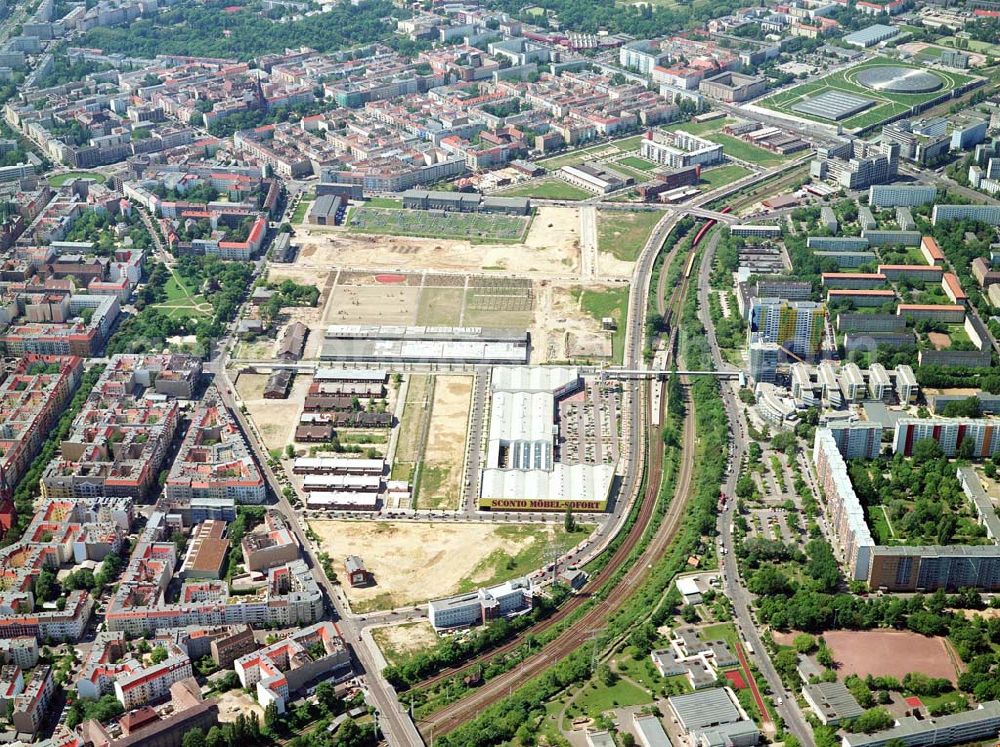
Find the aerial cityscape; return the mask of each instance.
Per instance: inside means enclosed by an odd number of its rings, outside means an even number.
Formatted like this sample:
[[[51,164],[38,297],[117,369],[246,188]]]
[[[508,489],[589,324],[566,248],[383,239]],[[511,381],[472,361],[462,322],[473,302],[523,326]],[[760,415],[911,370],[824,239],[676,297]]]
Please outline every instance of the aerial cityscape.
[[[1000,743],[1000,6],[996,0],[410,0],[0,0],[0,743],[49,747],[987,747]]]

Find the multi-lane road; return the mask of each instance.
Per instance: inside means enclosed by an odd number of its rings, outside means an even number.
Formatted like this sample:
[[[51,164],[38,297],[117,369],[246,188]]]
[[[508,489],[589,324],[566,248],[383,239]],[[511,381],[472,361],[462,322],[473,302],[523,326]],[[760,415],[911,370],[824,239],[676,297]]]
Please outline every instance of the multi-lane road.
[[[312,548],[312,544],[305,535],[295,510],[283,495],[282,486],[268,464],[268,456],[256,430],[243,414],[233,396],[234,386],[228,377],[226,366],[229,339],[225,337],[218,346],[218,353],[206,367],[206,371],[213,374],[222,400],[238,420],[272,493],[276,496],[279,510],[286,515],[315,578],[323,588],[336,614],[340,632],[351,648],[361,671],[370,702],[378,711],[378,723],[388,743],[393,747],[419,747],[423,742],[412,721],[400,704],[393,689],[381,675],[378,656],[371,636],[362,636],[363,622],[350,614],[336,588],[326,575]]]
[[[723,574],[723,587],[732,604],[740,635],[752,645],[758,666],[772,691],[777,694],[784,693],[783,684],[768,655],[753,618],[752,609],[752,596],[743,583],[738,570],[732,532],[736,500],[731,499],[735,494],[740,465],[749,443],[746,428],[736,392],[730,383],[719,382],[723,403],[730,429],[729,472],[720,490],[730,497],[724,511],[720,513],[717,524],[721,554],[720,563]],[[705,329],[714,365],[719,371],[731,368],[722,356],[709,313],[709,278],[714,250],[719,238],[718,233],[712,238],[703,256],[698,275],[699,317]],[[776,709],[790,731],[807,747],[814,747],[812,731],[792,697],[786,697]]]

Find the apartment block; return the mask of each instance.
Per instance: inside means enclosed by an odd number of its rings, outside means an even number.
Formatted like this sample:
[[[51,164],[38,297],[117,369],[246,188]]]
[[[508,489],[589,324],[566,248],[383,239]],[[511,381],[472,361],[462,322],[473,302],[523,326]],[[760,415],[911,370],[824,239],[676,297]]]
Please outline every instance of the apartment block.
[[[255,688],[258,702],[265,707],[273,703],[277,706],[279,713],[284,713],[289,696],[300,690],[313,680],[334,678],[338,679],[349,676],[352,670],[350,654],[335,625],[328,621],[323,621],[293,633],[285,639],[252,653],[239,658],[233,664],[242,686]]]
[[[893,440],[893,452],[909,456],[913,453],[914,444],[925,439],[934,440],[946,456],[953,457],[969,448],[969,454],[974,458],[984,458],[991,457],[1000,451],[1000,429],[995,421],[987,419],[932,418],[925,419],[904,418],[896,422]]]
[[[774,342],[796,355],[806,357],[814,356],[818,353],[822,339],[826,317],[826,305],[805,301],[786,301],[776,298],[757,298],[751,304],[748,316],[750,342]]]
[[[43,356],[28,354],[17,361],[14,369],[0,385],[0,499],[9,498],[17,484],[39,452],[48,434],[68,404],[81,378],[84,362],[78,357]]]
[[[240,428],[226,406],[219,400],[216,392],[209,392],[193,414],[190,425],[169,473],[165,486],[166,497],[171,500],[187,500],[204,498],[231,499],[238,504],[262,504],[267,496],[263,478]]]
[[[914,185],[885,184],[869,186],[869,205],[878,209],[903,206],[908,207],[914,207],[933,202],[937,195],[937,187],[929,185]]]
[[[268,511],[261,529],[248,534],[243,539],[241,544],[245,566],[248,571],[261,571],[293,561],[299,557],[300,547],[297,539],[288,524],[283,514],[277,511]]]
[[[11,719],[17,732],[34,735],[39,729],[44,719],[48,706],[55,691],[55,684],[51,674],[51,668],[45,664],[34,669],[24,686],[24,690],[14,698]]]
[[[935,204],[932,211],[932,224],[937,225],[939,221],[958,220],[969,219],[983,222],[993,226],[1000,225],[1000,205],[975,205],[971,204],[961,205],[953,205]]]

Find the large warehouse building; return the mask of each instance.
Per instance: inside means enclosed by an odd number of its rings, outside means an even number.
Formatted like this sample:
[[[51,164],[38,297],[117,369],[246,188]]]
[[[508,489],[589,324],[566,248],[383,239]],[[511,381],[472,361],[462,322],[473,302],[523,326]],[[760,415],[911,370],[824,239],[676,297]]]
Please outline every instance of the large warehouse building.
[[[491,405],[487,451],[481,477],[480,508],[503,510],[541,510],[560,511],[569,506],[578,511],[597,512],[606,510],[614,469],[612,464],[568,463],[560,462],[557,445],[559,433],[557,407],[559,401],[582,390],[585,382],[575,367],[534,367],[498,367],[493,370],[491,386]]]
[[[446,327],[383,325],[332,325],[326,330],[320,356],[322,360],[341,361],[377,362],[383,365],[393,363],[422,364],[523,364],[528,362],[530,349],[528,333],[523,330],[477,327]]]

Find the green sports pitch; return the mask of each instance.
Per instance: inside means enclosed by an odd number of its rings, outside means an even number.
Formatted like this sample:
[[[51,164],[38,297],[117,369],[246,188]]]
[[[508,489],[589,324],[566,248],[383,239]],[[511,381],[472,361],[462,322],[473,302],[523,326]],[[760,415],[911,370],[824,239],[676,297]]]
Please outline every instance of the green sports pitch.
[[[884,57],[878,57],[811,82],[802,84],[763,99],[758,105],[793,117],[842,126],[848,130],[858,130],[868,128],[930,101],[946,97],[952,90],[962,87],[976,79],[972,76],[937,69]],[[914,94],[876,91],[857,82],[856,77],[862,70],[884,66],[911,68],[933,73],[941,79],[943,86],[933,92]],[[838,122],[834,120],[795,111],[792,106],[827,91],[839,91],[874,100],[875,104],[864,111]]]
[[[365,233],[448,239],[467,239],[474,243],[494,242],[505,243],[518,243],[523,240],[530,223],[529,217],[482,213],[464,213],[416,210],[405,210],[360,206],[351,209],[346,224],[350,231]]]

